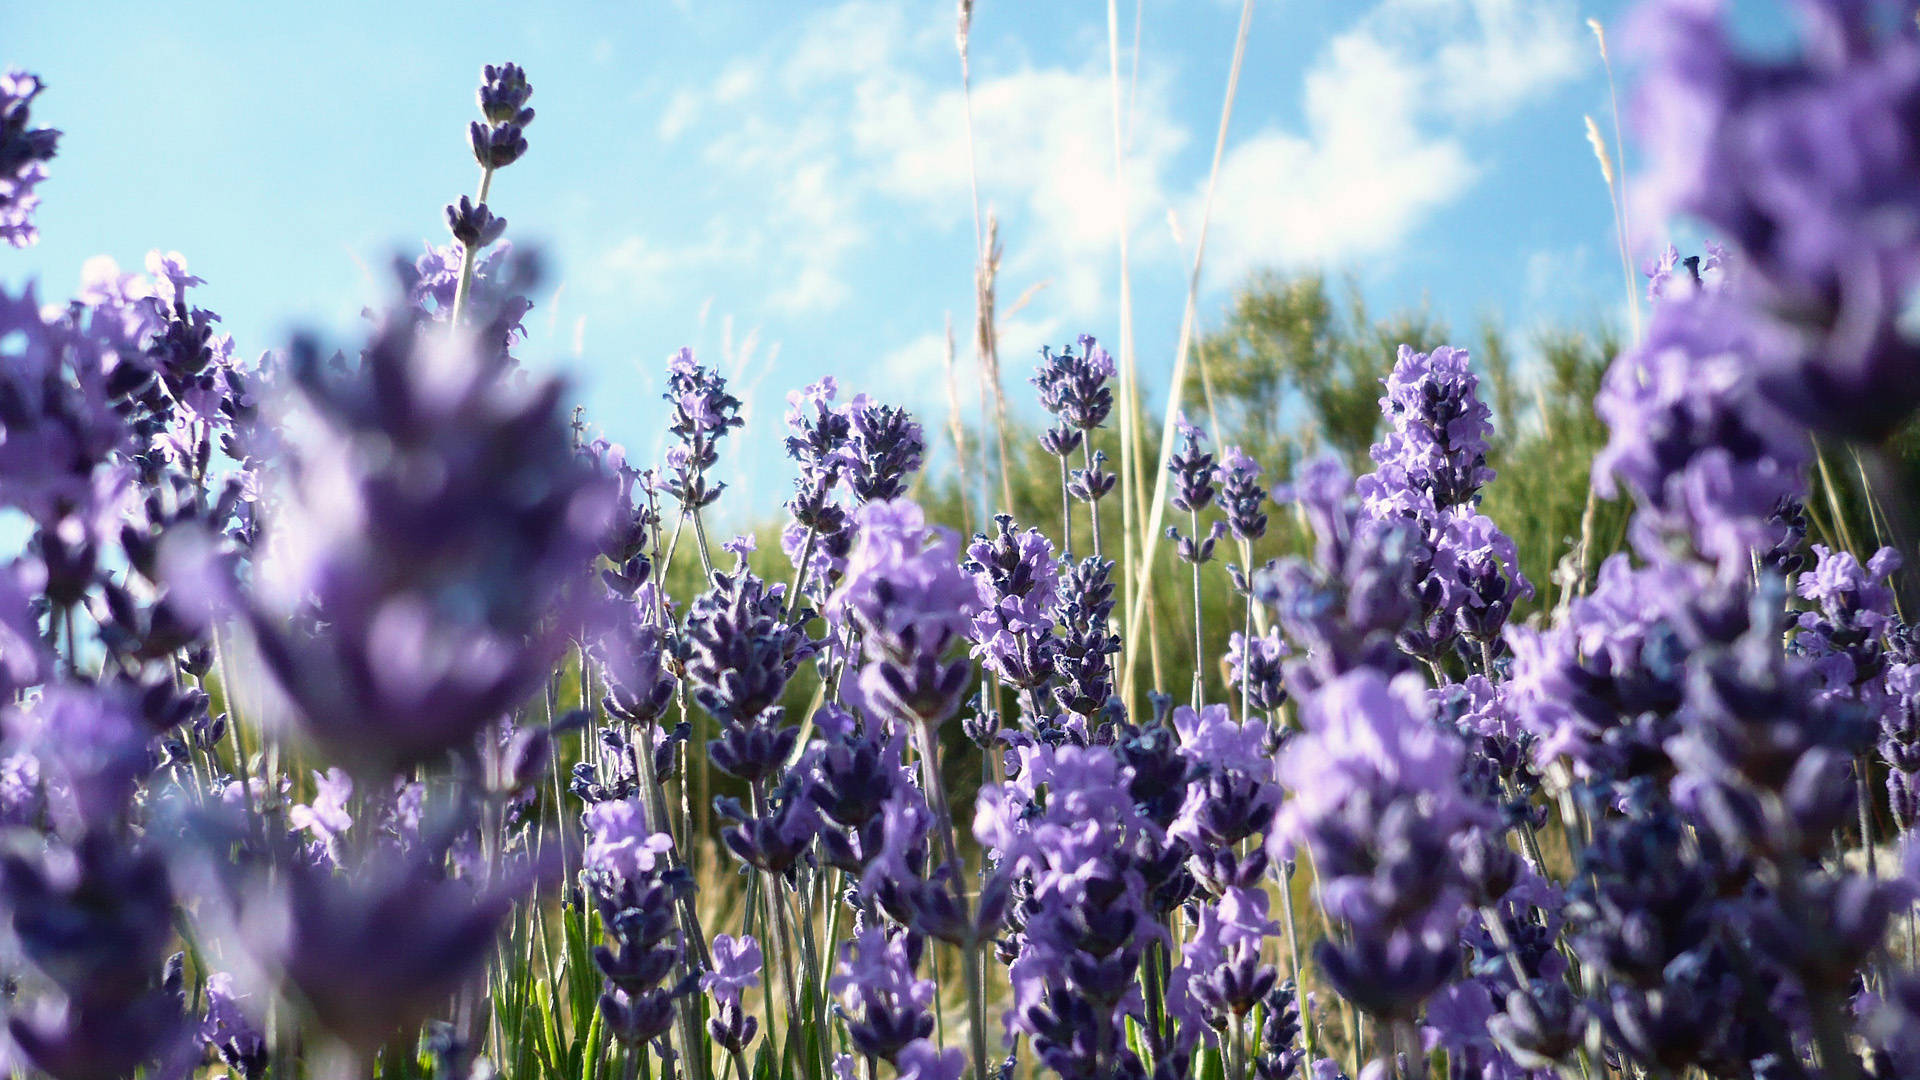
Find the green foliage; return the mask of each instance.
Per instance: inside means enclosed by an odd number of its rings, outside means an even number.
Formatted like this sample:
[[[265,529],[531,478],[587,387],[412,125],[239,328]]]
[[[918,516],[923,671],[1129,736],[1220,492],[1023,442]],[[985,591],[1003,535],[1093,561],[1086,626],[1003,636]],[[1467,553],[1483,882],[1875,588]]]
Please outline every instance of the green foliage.
[[[1237,289],[1221,326],[1201,338],[1198,346],[1222,428],[1262,460],[1272,461],[1294,449],[1331,448],[1359,467],[1381,424],[1379,379],[1391,369],[1398,346],[1404,343],[1424,352],[1447,341],[1447,326],[1424,307],[1375,317],[1355,282],[1347,279],[1338,297],[1318,271],[1289,277],[1262,270]],[[1196,416],[1206,411],[1206,387],[1197,379],[1183,392],[1185,406]]]

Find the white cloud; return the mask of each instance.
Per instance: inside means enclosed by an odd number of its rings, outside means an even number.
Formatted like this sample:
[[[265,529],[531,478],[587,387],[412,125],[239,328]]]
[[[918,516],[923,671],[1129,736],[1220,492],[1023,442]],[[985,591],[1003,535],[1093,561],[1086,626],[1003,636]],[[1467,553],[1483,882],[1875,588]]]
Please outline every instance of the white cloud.
[[[761,86],[762,72],[760,66],[752,61],[742,59],[730,62],[722,71],[715,81],[712,95],[715,102],[722,104],[732,104],[748,98],[757,92]]]
[[[690,89],[682,88],[674,92],[664,108],[657,126],[657,133],[662,141],[672,142],[692,126],[697,119],[701,109],[700,95]]]
[[[1436,210],[1455,201],[1479,174],[1465,138],[1474,126],[1496,122],[1579,72],[1583,58],[1578,18],[1569,3],[1535,0],[1386,0],[1328,45],[1306,74],[1302,129],[1266,128],[1232,146],[1223,162],[1209,242],[1209,267],[1214,281],[1229,281],[1261,263],[1323,263],[1389,253]],[[1198,193],[1186,218],[1197,221]]]
[[[967,126],[949,19],[887,0],[853,0],[812,16],[791,43],[729,63],[708,87],[675,94],[658,124],[663,141],[699,136],[696,153],[712,178],[743,190],[718,226],[727,242],[702,241],[695,253],[756,276],[768,307],[787,314],[829,314],[854,298],[857,263],[876,238],[912,229],[972,237]],[[1209,280],[1220,284],[1264,263],[1338,262],[1385,255],[1472,186],[1479,172],[1469,137],[1570,78],[1585,64],[1583,29],[1570,0],[1377,0],[1316,54],[1304,75],[1299,119],[1250,131],[1228,145],[1209,234]],[[1114,178],[1112,98],[1104,50],[978,70],[974,85],[974,153],[982,204],[1002,219],[1001,304],[1037,281],[1050,283],[1041,306],[1064,325],[1111,322],[1118,222],[1124,215],[1140,272],[1179,263],[1178,245],[1160,221],[1175,213],[1190,242],[1197,226],[1205,160],[1167,82],[1171,69],[1149,52],[1132,105],[1125,191]],[[915,338],[881,366],[920,375],[918,386],[944,385],[944,335],[935,330]],[[962,357],[971,356],[964,245],[934,254],[953,288]],[[615,262],[634,281],[662,281],[670,261],[660,249],[640,242]],[[1016,356],[1037,345],[1010,328],[1003,331],[1003,355]],[[1211,137],[1212,116],[1192,121]]]

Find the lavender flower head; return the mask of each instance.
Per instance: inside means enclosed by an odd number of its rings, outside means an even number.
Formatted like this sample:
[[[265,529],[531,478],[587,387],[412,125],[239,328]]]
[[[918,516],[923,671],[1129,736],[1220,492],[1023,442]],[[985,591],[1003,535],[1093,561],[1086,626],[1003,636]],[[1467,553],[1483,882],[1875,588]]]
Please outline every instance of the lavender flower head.
[[[1808,444],[1802,427],[1765,397],[1754,375],[1755,341],[1722,293],[1703,293],[1657,305],[1644,342],[1612,364],[1595,400],[1595,410],[1609,428],[1609,441],[1592,463],[1592,482],[1597,493],[1610,498],[1624,488],[1641,504],[1635,520],[1636,543],[1651,556],[1665,549],[1669,537],[1678,537],[1703,556],[1744,572],[1751,550],[1769,548],[1781,538],[1774,509],[1804,492]]]
[[[1321,881],[1316,897],[1327,914],[1350,929],[1344,942],[1323,942],[1315,952],[1323,971],[1341,994],[1376,1017],[1405,1017],[1448,978],[1454,966],[1458,923],[1467,897],[1448,840],[1471,827],[1492,825],[1491,810],[1470,800],[1461,787],[1464,748],[1454,736],[1427,721],[1424,685],[1412,675],[1393,682],[1363,668],[1328,683],[1307,700],[1303,716],[1305,731],[1282,749],[1277,772],[1292,795],[1281,809],[1269,847],[1281,858],[1302,845],[1310,850]]]
[[[960,567],[958,536],[946,529],[928,524],[921,508],[907,499],[868,503],[855,512],[857,535],[843,579],[826,605],[827,619],[859,629],[868,657],[907,660],[922,654],[939,655],[954,638],[963,635],[980,604],[978,584]]]
[[[1383,382],[1386,391],[1379,404],[1390,422],[1388,433],[1369,452],[1379,468],[1378,482],[1388,487],[1410,488],[1425,493],[1437,510],[1471,502],[1480,488],[1493,479],[1493,471],[1485,464],[1491,432],[1490,409],[1478,398],[1478,378],[1471,370],[1467,350],[1443,346],[1423,354],[1401,344],[1393,370]],[[1362,496],[1374,498],[1363,482]]]
[[[1229,684],[1233,689],[1245,688],[1248,708],[1261,712],[1269,712],[1280,707],[1288,699],[1284,676],[1284,662],[1291,651],[1276,626],[1264,634],[1249,637],[1236,630],[1230,635],[1228,651],[1224,659],[1229,673]]]
[[[1255,595],[1273,607],[1279,624],[1302,656],[1296,655],[1287,675],[1297,694],[1361,666],[1393,671],[1407,662],[1394,641],[1419,612],[1414,587],[1432,558],[1418,524],[1409,518],[1376,519],[1364,511],[1345,466],[1333,457],[1322,457],[1302,466],[1294,483],[1275,490],[1276,502],[1296,504],[1314,532],[1313,559],[1290,557],[1268,567],[1254,577]]]
[[[612,488],[575,454],[556,381],[509,381],[499,361],[403,313],[383,325],[354,367],[325,361],[309,340],[295,345],[293,367],[302,406],[261,584],[246,609],[268,670],[291,704],[301,732],[346,764],[409,764],[467,744],[481,725],[511,708],[544,677],[578,623],[581,569],[594,557],[611,508]]]
[[[922,429],[906,410],[874,402],[865,395],[858,395],[849,405],[850,432],[840,452],[848,485],[860,503],[898,499],[906,494],[908,478],[921,467],[925,447]]]
[[[974,617],[970,631],[974,655],[982,659],[986,667],[1009,685],[1025,691],[1045,685],[1053,673],[1053,615],[1059,596],[1059,571],[1051,541],[1037,529],[1016,531],[1008,514],[995,517],[997,535],[979,534],[968,547],[966,569],[972,573],[978,587],[979,614]]]
[[[1207,437],[1198,427],[1188,422],[1183,414],[1176,422],[1180,443],[1168,461],[1168,471],[1174,479],[1174,489],[1171,499],[1174,506],[1183,512],[1196,513],[1212,503],[1215,492],[1214,480],[1215,462],[1213,455],[1202,449]]]
[[[1799,418],[1846,438],[1876,443],[1897,427],[1920,400],[1920,347],[1900,319],[1920,278],[1920,35],[1910,6],[1902,2],[1801,0],[1793,5],[1803,31],[1785,51],[1746,51],[1736,43],[1724,2],[1662,0],[1645,5],[1631,36],[1649,62],[1633,118],[1655,162],[1645,194],[1657,218],[1676,211],[1693,215],[1726,237],[1741,256],[1740,302],[1766,337],[1761,379],[1768,396]]]
[[[1042,437],[1043,447],[1056,456],[1063,457],[1079,447],[1087,433],[1101,426],[1112,410],[1113,393],[1106,383],[1115,375],[1115,365],[1110,355],[1088,334],[1078,338],[1079,352],[1067,346],[1056,355],[1050,347],[1041,347],[1041,366],[1031,382],[1038,388],[1042,405],[1058,422]]]
[[[469,129],[471,145],[476,159],[483,169],[490,171],[511,165],[526,153],[528,146],[523,130],[534,121],[535,111],[526,105],[533,91],[524,71],[519,65],[510,62],[499,65],[485,65],[477,95],[483,121],[473,121]]]
[[[1261,509],[1267,493],[1258,480],[1261,470],[1260,465],[1237,446],[1227,446],[1220,464],[1216,466],[1215,477],[1220,485],[1220,500],[1229,527],[1236,538],[1243,541],[1257,540],[1265,535],[1269,517]]]
[[[38,231],[33,222],[33,212],[40,199],[34,189],[48,174],[44,163],[54,157],[60,132],[51,128],[31,128],[30,105],[44,87],[38,77],[17,69],[10,69],[0,76],[0,237],[18,249],[37,243]]]
[[[1902,564],[1897,550],[1887,547],[1875,553],[1864,568],[1851,553],[1814,545],[1816,567],[1797,581],[1798,594],[1818,607],[1799,616],[1795,650],[1813,659],[1831,694],[1856,700],[1877,716],[1887,707],[1884,677],[1888,667],[1887,633],[1895,625],[1893,592],[1887,580]]]
[[[891,934],[879,928],[867,928],[841,946],[838,967],[827,985],[847,1019],[848,1040],[857,1052],[894,1063],[909,1044],[933,1034],[934,1020],[931,1010],[935,989],[933,981],[916,977],[914,970],[924,943],[905,932]]]
[[[700,976],[700,986],[712,996],[716,1013],[708,1020],[708,1032],[717,1042],[730,1051],[737,1052],[753,1039],[758,1025],[756,1019],[747,1014],[742,999],[743,992],[759,984],[763,961],[762,949],[751,935],[736,937],[721,933],[714,938],[711,949],[712,968]]]
[[[206,1010],[199,1032],[203,1042],[214,1051],[221,1061],[245,1080],[254,1080],[264,1074],[269,1060],[269,1048],[263,1031],[244,1003],[252,997],[239,989],[231,973],[217,972],[207,977],[205,988]]]
[[[589,807],[583,816],[590,838],[582,862],[587,869],[601,871],[619,880],[638,880],[666,864],[666,858],[672,847],[671,838],[665,834],[651,831],[647,823],[645,811],[636,798],[601,802]]]
[[[742,403],[726,390],[726,381],[719,373],[697,363],[690,348],[682,348],[668,363],[668,388],[663,396],[671,408],[670,430],[679,442],[668,453],[668,465],[672,475],[666,489],[690,510],[699,510],[717,500],[725,484],[709,486],[705,475],[718,461],[717,444],[729,431],[745,423],[738,413]]]

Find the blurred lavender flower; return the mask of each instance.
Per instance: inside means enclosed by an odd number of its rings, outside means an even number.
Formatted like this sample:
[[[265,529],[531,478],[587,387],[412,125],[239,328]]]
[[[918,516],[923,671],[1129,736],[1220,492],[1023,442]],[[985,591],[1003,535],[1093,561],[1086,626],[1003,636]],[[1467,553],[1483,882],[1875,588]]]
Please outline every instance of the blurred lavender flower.
[[[588,598],[578,584],[606,528],[613,490],[575,455],[555,381],[508,382],[499,362],[402,312],[381,327],[354,369],[323,361],[311,341],[296,344],[293,363],[304,409],[269,559],[247,612],[268,670],[293,705],[301,732],[348,765],[406,766],[468,744],[480,725],[509,709],[539,683],[579,626]]]
[[[238,989],[232,975],[225,972],[217,972],[207,977],[205,986],[206,1011],[200,1025],[199,1036],[224,1064],[245,1080],[257,1080],[265,1074],[271,1053],[263,1031],[250,1011],[251,996]]]
[[[32,215],[39,201],[35,188],[47,175],[45,163],[54,157],[61,132],[50,128],[31,128],[30,105],[45,86],[38,77],[18,69],[9,69],[0,76],[0,237],[16,248],[30,247],[39,239]]]
[[[288,861],[269,874],[264,866],[215,869],[218,879],[229,880],[230,910],[223,913],[235,952],[235,976],[251,993],[283,993],[315,1027],[363,1056],[429,1017],[480,974],[491,951],[496,932],[535,877],[534,867],[510,867],[489,882],[449,876],[448,835],[437,832],[405,850],[385,849],[358,856],[345,873]]]
[[[101,1080],[128,1075],[180,1045],[188,1030],[177,999],[160,986],[164,956],[171,943],[174,899],[166,865],[154,851],[99,828],[72,841],[12,848],[0,857],[0,909],[7,913],[21,956],[59,992],[33,1003],[9,1002],[9,1033],[30,1063],[59,1080]]]
[[[1633,117],[1654,161],[1646,195],[1656,218],[1676,210],[1694,215],[1729,239],[1741,256],[1738,297],[1765,338],[1760,380],[1768,396],[1797,417],[1844,438],[1877,443],[1898,426],[1920,400],[1920,348],[1901,320],[1920,276],[1920,32],[1908,3],[1873,0],[1797,0],[1802,34],[1786,51],[1743,51],[1729,26],[1724,2],[1661,0],[1645,5],[1631,35],[1648,62]]]
[[[1391,683],[1376,672],[1362,668],[1326,684],[1304,703],[1303,734],[1289,741],[1279,756],[1279,780],[1290,792],[1268,845],[1274,858],[1285,858],[1302,845],[1310,850],[1320,879],[1316,898],[1328,916],[1348,928],[1343,939],[1320,942],[1314,954],[1330,983],[1356,1006],[1383,1020],[1410,1019],[1423,1001],[1451,977],[1466,894],[1448,839],[1471,826],[1492,824],[1491,810],[1469,800],[1461,787],[1464,747],[1425,718],[1424,688],[1411,676]]]
[[[1312,561],[1290,556],[1255,575],[1255,595],[1273,607],[1279,624],[1302,655],[1296,654],[1287,674],[1296,694],[1305,692],[1361,666],[1393,672],[1408,662],[1394,642],[1419,612],[1414,587],[1430,557],[1418,526],[1407,518],[1377,519],[1365,514],[1344,464],[1325,456],[1302,466],[1293,484],[1276,490],[1276,502],[1295,502],[1313,529],[1315,546]]]
[[[906,499],[866,503],[856,513],[857,538],[843,580],[826,604],[828,621],[858,629],[868,663],[861,673],[858,686],[868,699],[901,721],[936,723],[953,715],[965,686],[969,668],[963,660],[948,665],[940,660],[950,643],[965,632],[980,605],[978,584],[959,566],[957,537],[948,530],[927,525],[921,508]]]
[[[912,1042],[928,1038],[935,1028],[931,1007],[936,985],[930,980],[916,978],[914,971],[925,942],[910,931],[891,934],[879,928],[868,928],[841,945],[837,972],[829,979],[828,988],[838,999],[838,1008],[846,1018],[848,1041],[857,1052],[896,1064],[902,1051]]]
[[[1708,558],[1745,572],[1751,550],[1770,547],[1782,538],[1772,516],[1780,503],[1802,495],[1809,445],[1801,426],[1763,396],[1754,374],[1754,340],[1722,294],[1708,293],[1657,305],[1644,342],[1621,355],[1608,370],[1594,407],[1610,429],[1608,445],[1593,459],[1592,482],[1599,495],[1613,498],[1623,487],[1640,502],[1635,541],[1650,557],[1664,550],[1667,536],[1677,536]]]

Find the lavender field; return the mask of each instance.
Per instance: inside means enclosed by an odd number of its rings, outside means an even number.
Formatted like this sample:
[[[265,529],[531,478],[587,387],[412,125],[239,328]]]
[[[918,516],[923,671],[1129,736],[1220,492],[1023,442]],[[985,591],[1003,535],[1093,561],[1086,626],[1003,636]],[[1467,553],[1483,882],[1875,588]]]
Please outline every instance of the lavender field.
[[[1637,0],[1619,23],[1578,28],[1616,90],[1586,126],[1594,200],[1607,199],[1609,304],[1586,321],[1457,335],[1429,308],[1370,309],[1361,286],[1299,264],[1245,275],[1220,313],[1201,300],[1210,217],[1179,222],[1184,296],[1171,355],[1140,345],[1124,209],[1111,274],[1119,316],[1024,356],[1000,348],[1001,331],[1049,292],[1004,296],[998,227],[972,174],[973,310],[946,332],[947,409],[929,412],[821,362],[756,411],[747,366],[662,339],[631,342],[664,386],[660,453],[617,444],[533,333],[555,269],[523,235],[556,209],[513,197],[515,171],[544,153],[593,169],[593,149],[542,138],[534,69],[485,63],[443,234],[403,258],[352,332],[236,342],[183,253],[157,249],[136,272],[89,261],[77,294],[7,263],[56,227],[67,96],[1,40],[0,149],[0,1073],[10,1077],[505,1080],[1915,1080],[1920,1061],[1920,257],[1920,0],[1782,0],[1773,38],[1755,40],[1745,0]],[[1112,156],[1086,169],[1126,172],[1124,7],[1107,4]],[[951,77],[974,139],[974,3],[926,17],[956,44]],[[1253,25],[1244,0],[1204,191],[1210,211]],[[747,483],[752,438],[783,446],[778,482]]]

